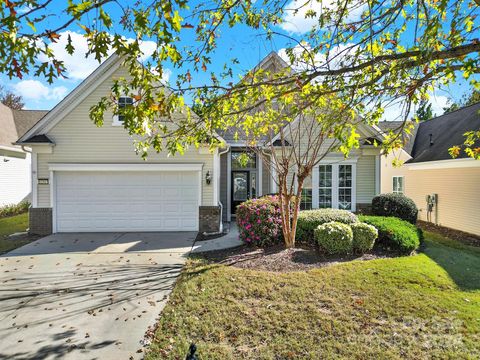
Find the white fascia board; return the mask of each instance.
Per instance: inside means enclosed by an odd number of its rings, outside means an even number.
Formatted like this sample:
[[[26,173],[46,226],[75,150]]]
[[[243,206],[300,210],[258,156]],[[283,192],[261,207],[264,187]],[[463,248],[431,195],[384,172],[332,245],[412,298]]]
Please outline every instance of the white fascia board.
[[[41,132],[47,132],[63,119],[64,115],[83,101],[92,91],[115,71],[120,64],[121,59],[118,55],[113,54],[68,95],[17,141],[20,143]]]
[[[204,165],[203,163],[186,163],[140,164],[116,164],[108,163],[110,164],[88,163],[83,164],[73,163],[49,163],[49,170],[52,171],[201,171]]]
[[[433,161],[428,162],[410,163],[406,163],[402,166],[406,166],[410,170],[430,170],[437,169],[460,168],[465,168],[480,167],[480,160],[476,160],[472,158],[462,158],[460,159],[453,159]]]

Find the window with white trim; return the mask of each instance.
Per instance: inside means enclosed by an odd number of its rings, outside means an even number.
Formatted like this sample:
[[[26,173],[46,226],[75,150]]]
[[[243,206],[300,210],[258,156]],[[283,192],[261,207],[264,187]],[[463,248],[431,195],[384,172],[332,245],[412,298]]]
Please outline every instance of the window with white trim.
[[[319,208],[332,208],[332,194],[333,196],[332,189],[333,185],[332,178],[332,165],[319,165],[318,170],[319,168]]]
[[[313,200],[313,208],[334,208],[355,211],[356,207],[356,161],[334,161],[330,164],[321,164],[314,169],[315,184],[312,195]]]
[[[404,192],[404,177],[402,176],[393,176],[393,183],[392,185],[393,193],[398,193],[403,194]]]
[[[344,165],[339,165],[338,174],[338,208],[345,210],[352,210],[352,165],[346,164]]]
[[[133,106],[133,97],[123,96],[118,98],[118,102],[119,114],[114,116],[113,123],[113,125],[119,126],[123,124],[125,116],[121,114],[123,110],[124,109],[130,106]]]
[[[310,188],[303,188],[302,190],[300,206],[300,210],[311,210],[312,208],[312,189]]]

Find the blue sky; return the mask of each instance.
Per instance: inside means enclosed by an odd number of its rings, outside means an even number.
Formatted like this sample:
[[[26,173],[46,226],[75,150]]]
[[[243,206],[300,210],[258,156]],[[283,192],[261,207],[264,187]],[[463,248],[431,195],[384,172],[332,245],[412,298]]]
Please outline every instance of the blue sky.
[[[20,80],[16,79],[9,80],[5,75],[0,74],[0,83],[4,84],[11,90],[23,96],[27,109],[51,109],[73,89],[98,66],[98,62],[92,58],[85,58],[84,54],[87,50],[86,40],[79,33],[78,25],[74,25],[67,30],[61,33],[60,41],[52,46],[58,58],[65,62],[68,79],[58,79],[52,84],[48,84],[44,79],[27,76]],[[271,51],[279,52],[288,45],[286,40],[282,38],[276,38],[272,41],[264,40],[263,31],[256,31],[245,26],[238,26],[233,29],[223,29],[218,48],[209,71],[220,72],[226,59],[237,58],[240,64],[232,66],[236,76],[252,68]],[[432,103],[435,114],[440,115],[449,98],[459,99],[464,93],[469,91],[468,83],[460,79],[458,83],[452,85],[447,89],[437,89],[432,95]],[[288,13],[285,18],[286,22],[277,29],[293,36],[300,36],[311,27],[312,19],[304,19],[304,14],[300,12],[299,14]],[[73,43],[77,50],[73,56],[68,55],[64,49],[68,33],[72,37]],[[194,78],[194,83],[199,84],[209,80],[210,74],[201,72],[192,74]],[[40,30],[62,19],[61,13],[36,26]],[[399,115],[399,108],[393,106],[385,111],[387,119],[392,120]],[[194,29],[184,29],[182,34],[186,43],[192,41],[195,35]],[[175,70],[166,63],[165,80],[172,81],[175,77]],[[155,44],[147,41],[143,45],[146,53],[153,51]],[[116,16],[116,10],[112,7],[111,15]],[[64,4],[64,1],[56,0],[57,5]],[[125,33],[126,38],[131,37],[131,34]]]

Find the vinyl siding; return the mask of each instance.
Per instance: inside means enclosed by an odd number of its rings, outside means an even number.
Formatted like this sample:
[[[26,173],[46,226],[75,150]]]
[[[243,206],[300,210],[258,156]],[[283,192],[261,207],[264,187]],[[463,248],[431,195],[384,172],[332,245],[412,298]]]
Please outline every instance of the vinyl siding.
[[[262,193],[261,195],[269,194],[271,192],[270,189],[271,175],[269,169],[269,163],[262,160]]]
[[[25,158],[18,157],[0,156],[0,206],[8,204],[15,204],[20,202],[25,199],[30,199],[31,185],[31,174],[30,172],[31,154],[24,154]]]
[[[375,160],[376,156],[371,153],[380,153],[380,150],[369,148],[367,155],[363,148],[352,150],[349,157],[351,159],[357,159],[356,166],[356,204],[370,204],[372,199],[376,194],[376,183]],[[340,163],[343,159],[343,155],[339,153],[329,153],[323,162],[328,163]],[[300,136],[300,142],[296,142],[300,144],[301,154],[306,152],[309,146],[308,141],[310,135]],[[332,143],[333,140],[327,139],[323,145],[320,155],[322,155],[327,152]],[[305,179],[304,188],[311,188],[316,185],[312,183],[312,178],[310,176]],[[296,171],[295,169],[291,169],[287,180],[289,185],[291,184],[293,175]],[[301,124],[305,129],[309,125],[305,121]],[[301,135],[308,134],[307,131],[301,130]]]
[[[184,155],[177,155],[169,158],[166,153],[156,153],[151,149],[148,158],[145,162],[135,153],[133,140],[121,126],[112,126],[112,114],[106,113],[104,121],[104,126],[97,128],[89,118],[89,108],[97,103],[100,98],[109,94],[114,77],[125,77],[129,75],[122,67],[115,72],[112,79],[101,84],[78,106],[74,109],[61,121],[46,134],[56,143],[52,154],[38,153],[38,178],[49,178],[48,164],[53,163],[183,163],[203,163],[202,186],[202,205],[213,205],[213,184],[206,185],[204,180],[207,170],[213,175],[213,154],[207,153],[202,155],[197,148],[188,149]],[[38,185],[38,207],[50,207],[50,185]]]
[[[480,224],[477,217],[480,212],[480,203],[479,199],[480,187],[478,180],[480,176],[480,167],[419,170],[409,170],[408,166],[393,167],[391,163],[392,157],[382,159],[382,193],[392,192],[392,176],[404,176],[404,194],[412,199],[416,204],[419,210],[419,219],[426,221],[426,195],[438,193],[438,224],[447,227],[478,235],[480,235]],[[432,214],[432,220],[435,221],[435,210]]]
[[[371,155],[363,155],[358,158],[356,172],[357,182],[356,180],[357,188],[356,202],[360,204],[370,204],[372,199],[375,195],[375,156]]]

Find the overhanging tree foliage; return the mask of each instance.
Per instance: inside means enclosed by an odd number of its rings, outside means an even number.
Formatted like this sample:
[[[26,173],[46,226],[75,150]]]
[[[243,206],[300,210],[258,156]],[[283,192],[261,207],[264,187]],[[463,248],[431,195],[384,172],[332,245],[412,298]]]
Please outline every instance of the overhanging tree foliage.
[[[336,109],[341,109],[351,121],[336,123],[325,134],[339,142],[337,149],[347,155],[358,143],[358,124],[376,124],[381,117],[386,103],[397,102],[404,104],[399,117],[405,120],[411,115],[411,106],[427,99],[436,88],[454,82],[458,76],[469,80],[474,89],[480,87],[474,76],[480,71],[479,10],[478,1],[384,0],[339,0],[321,1],[303,0],[283,1],[216,0],[191,4],[186,1],[160,0],[130,2],[109,0],[81,1],[70,0],[62,10],[51,0],[5,0],[0,6],[0,71],[14,79],[30,75],[45,77],[50,82],[65,75],[65,67],[50,46],[67,35],[65,49],[69,54],[77,51],[71,37],[62,32],[68,29],[79,30],[88,39],[89,55],[101,60],[113,51],[123,57],[130,74],[129,78],[116,80],[110,95],[103,98],[91,109],[91,118],[98,125],[102,125],[105,112],[124,113],[126,130],[139,138],[137,148],[144,157],[151,148],[156,151],[183,152],[185,147],[205,142],[215,145],[215,131],[235,127],[255,141],[293,121],[320,103],[334,101]],[[263,39],[282,41],[287,44],[284,53],[292,69],[274,73],[264,70],[249,72],[239,83],[232,68],[239,60],[218,58],[219,39],[228,31],[242,31],[247,26]],[[411,124],[406,122],[399,133],[388,133],[381,146],[387,151],[402,145],[403,135],[410,132]],[[464,145],[467,155],[476,158],[480,157],[480,149],[475,144],[480,132],[473,132]],[[156,48],[149,60],[142,64],[137,60],[142,56],[141,45],[146,40],[156,42]],[[292,31],[285,22],[298,16],[310,25],[307,32]],[[161,81],[166,62],[176,69],[177,81],[166,86]],[[120,110],[116,100],[123,94],[131,94],[135,99],[135,106]],[[202,118],[196,116],[185,107],[186,100],[202,107]],[[194,80],[197,73],[209,73],[210,81],[198,85]],[[213,71],[212,63],[226,62],[221,71]],[[280,117],[276,106],[280,104],[283,111]]]
[[[24,103],[23,98],[19,95],[17,95],[10,91],[5,88],[4,86],[0,85],[0,102],[12,109],[17,110],[19,110],[23,108],[25,104]]]

